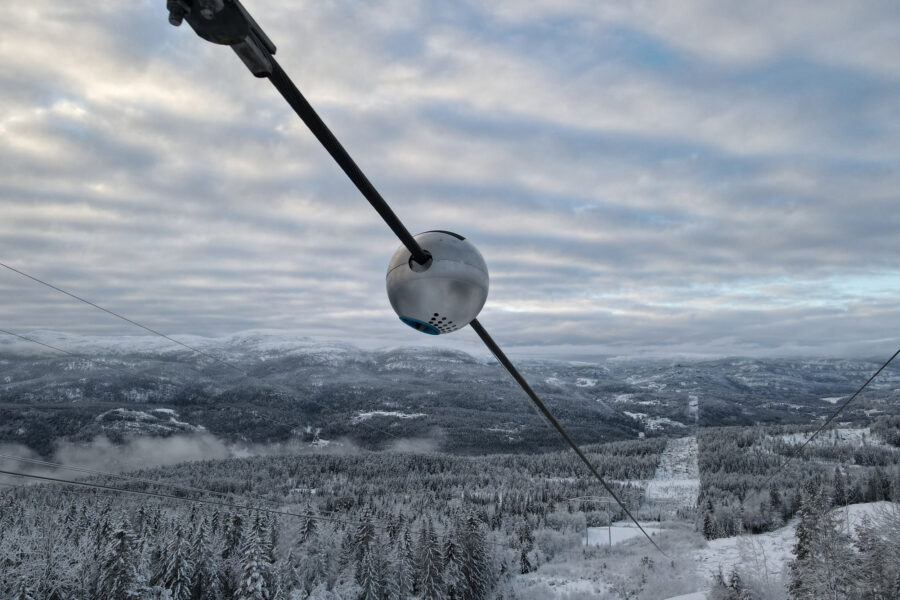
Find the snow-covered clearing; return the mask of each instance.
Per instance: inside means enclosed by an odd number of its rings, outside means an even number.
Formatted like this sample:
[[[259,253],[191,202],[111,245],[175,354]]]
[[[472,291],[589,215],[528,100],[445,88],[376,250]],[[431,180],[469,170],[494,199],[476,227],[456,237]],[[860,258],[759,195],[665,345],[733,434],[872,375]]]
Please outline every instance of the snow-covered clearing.
[[[668,598],[667,600],[707,600],[707,591],[699,591],[691,593]]]
[[[637,412],[623,411],[623,414],[633,419],[642,423],[646,429],[651,430],[659,429],[664,426],[669,426],[686,427],[683,423],[677,422],[665,417],[650,417],[647,413]]]
[[[587,539],[582,541],[585,545],[594,546],[605,546],[610,544],[610,537],[612,545],[620,543],[627,540],[643,536],[639,529],[629,521],[613,522],[611,529],[606,527],[591,527],[587,529]],[[642,522],[641,525],[648,534],[652,536],[660,531],[660,526]]]
[[[351,422],[355,424],[376,417],[391,417],[403,419],[421,418],[427,416],[425,413],[405,413],[397,411],[392,411],[377,410],[373,411],[361,412],[352,418]]]
[[[700,550],[695,553],[698,566],[698,575],[711,580],[713,574],[720,569],[727,575],[735,566],[766,581],[780,581],[785,574],[788,562],[793,559],[792,549],[796,542],[795,530],[799,520],[793,518],[787,525],[775,531],[754,535],[745,535],[708,541],[708,547]],[[834,511],[852,534],[856,528],[865,515],[872,516],[883,510],[889,510],[897,508],[890,502],[874,502],[851,505],[845,508],[839,508]]]
[[[654,476],[649,482],[645,491],[642,514],[658,514],[665,519],[676,519],[680,508],[682,512],[694,510],[700,486],[698,459],[698,444],[695,436],[680,438],[672,438],[668,440],[666,447],[662,454]]]

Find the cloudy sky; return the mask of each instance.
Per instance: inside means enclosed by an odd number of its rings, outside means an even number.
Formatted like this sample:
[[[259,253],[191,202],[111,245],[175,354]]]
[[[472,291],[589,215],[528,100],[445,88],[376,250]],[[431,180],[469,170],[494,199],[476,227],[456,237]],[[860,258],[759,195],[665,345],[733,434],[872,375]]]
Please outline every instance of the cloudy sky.
[[[479,246],[491,269],[491,293],[480,320],[513,354],[582,357],[610,354],[883,355],[900,344],[900,3],[871,1],[817,0],[806,2],[499,0],[475,2],[245,0],[245,4],[277,45],[279,60],[412,232],[438,228],[461,232]],[[0,260],[166,332],[216,336],[254,329],[286,331],[371,345],[433,344],[475,349],[478,341],[471,330],[430,339],[397,322],[384,294],[384,270],[398,242],[266,80],[255,80],[229,49],[202,42],[187,26],[170,27],[163,0],[110,3],[32,0],[9,12],[0,43]],[[0,327],[22,333],[40,329],[103,335],[135,333],[122,324],[0,268]]]

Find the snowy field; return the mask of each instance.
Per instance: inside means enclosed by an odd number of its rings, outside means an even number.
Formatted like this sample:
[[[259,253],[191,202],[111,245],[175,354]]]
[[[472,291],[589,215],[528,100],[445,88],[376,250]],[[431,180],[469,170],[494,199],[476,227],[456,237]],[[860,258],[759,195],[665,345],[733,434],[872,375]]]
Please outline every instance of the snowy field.
[[[652,480],[648,483],[641,512],[645,515],[652,514],[660,515],[664,519],[677,519],[679,509],[690,511],[694,510],[700,487],[698,460],[698,447],[696,437],[689,437],[669,439],[660,459],[656,472]]]
[[[695,555],[698,566],[698,574],[708,580],[721,568],[726,575],[736,566],[748,571],[765,580],[775,582],[779,581],[786,572],[788,562],[793,559],[791,551],[796,541],[795,531],[798,520],[793,518],[787,525],[775,531],[754,535],[746,535],[712,540],[708,542],[708,547],[698,551]],[[834,511],[852,534],[865,515],[872,516],[883,510],[895,509],[891,502],[872,502],[874,503],[855,504]]]
[[[590,527],[587,531],[587,540],[583,539],[583,543],[590,546],[605,546],[610,544],[610,538],[613,545],[635,538],[643,537],[642,533],[634,524],[629,521],[613,522],[611,529],[606,527]],[[641,522],[642,526],[647,533],[653,536],[660,531],[659,525]]]

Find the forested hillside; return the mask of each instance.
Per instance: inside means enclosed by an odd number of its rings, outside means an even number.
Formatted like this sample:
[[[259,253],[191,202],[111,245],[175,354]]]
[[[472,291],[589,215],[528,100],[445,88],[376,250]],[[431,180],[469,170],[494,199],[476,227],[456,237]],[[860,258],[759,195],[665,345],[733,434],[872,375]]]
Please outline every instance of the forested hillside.
[[[322,518],[299,518],[202,505],[46,485],[15,488],[0,495],[0,597],[80,598],[158,597],[219,599],[254,598],[410,598],[414,593],[429,598],[488,598],[513,575],[533,570],[563,549],[578,548],[586,526],[604,523],[607,513],[579,511],[584,502],[568,500],[598,492],[567,452],[538,455],[503,455],[478,458],[390,453],[272,457],[183,464],[163,470],[134,473],[142,478],[169,481],[219,493],[201,495],[171,488],[109,478],[96,481],[134,489],[252,505]],[[634,507],[641,501],[640,481],[652,477],[664,440],[642,440],[591,447],[591,456],[621,494]]]
[[[813,428],[781,427],[721,428],[702,429],[698,432],[700,453],[701,491],[698,501],[698,527],[708,539],[733,536],[743,532],[757,533],[781,527],[800,510],[804,494],[816,493],[826,498],[830,508],[852,503],[900,499],[900,419],[891,417],[878,419],[871,428],[853,429],[842,428],[826,431],[805,449],[801,457],[791,462],[772,479],[769,478],[813,432]]]
[[[227,362],[231,367],[153,338],[97,338],[36,331],[34,339],[88,353],[90,360],[54,355],[45,349],[0,338],[0,443],[22,444],[49,458],[59,442],[87,442],[101,436],[118,443],[133,435],[163,436],[202,430],[230,444],[310,443],[316,440],[344,440],[372,450],[389,447],[399,438],[428,438],[441,451],[469,454],[543,451],[558,448],[556,435],[532,409],[527,398],[497,363],[460,352],[419,348],[366,351],[350,345],[252,333],[220,339],[192,338],[188,342]],[[807,423],[828,413],[842,394],[848,394],[875,369],[872,362],[841,360],[761,360],[727,359],[710,361],[600,359],[594,364],[523,360],[520,366],[526,377],[580,443],[596,443],[641,437],[689,435],[699,426]],[[900,377],[887,371],[842,417],[848,421],[866,425],[873,416],[898,412]]]

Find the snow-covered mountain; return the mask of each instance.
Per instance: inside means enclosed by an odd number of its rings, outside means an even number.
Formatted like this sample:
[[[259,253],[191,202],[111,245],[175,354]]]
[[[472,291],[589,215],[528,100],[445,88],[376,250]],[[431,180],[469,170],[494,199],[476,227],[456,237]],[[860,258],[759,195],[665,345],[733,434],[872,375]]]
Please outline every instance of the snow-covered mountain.
[[[64,355],[8,336],[0,340],[0,441],[17,442],[45,451],[56,438],[84,439],[97,434],[97,417],[116,409],[154,414],[154,409],[173,409],[188,427],[204,429],[232,441],[254,442],[350,438],[363,445],[382,447],[399,437],[439,438],[444,449],[461,452],[518,451],[557,447],[557,438],[533,411],[527,399],[497,363],[457,351],[413,347],[364,351],[349,344],[267,332],[252,332],[217,338],[178,335],[177,339],[201,354],[155,336],[90,337],[36,330],[27,336],[77,355]],[[657,435],[689,436],[695,427],[738,424],[804,422],[833,410],[832,400],[850,393],[874,369],[874,362],[839,360],[757,360],[729,359],[706,362],[603,360],[596,364],[525,361],[520,364],[525,375],[581,441],[597,442]],[[863,400],[846,413],[847,420],[867,420],[897,398],[900,376],[885,372]],[[165,435],[173,428],[137,418],[111,433]]]

